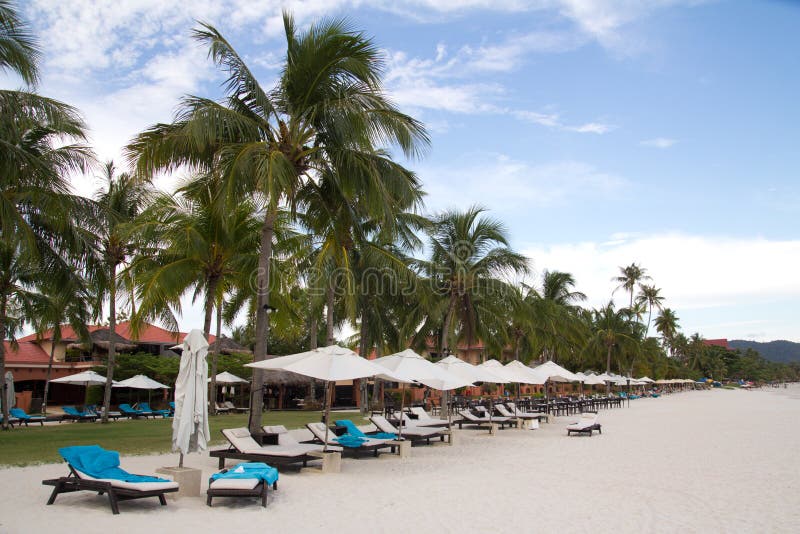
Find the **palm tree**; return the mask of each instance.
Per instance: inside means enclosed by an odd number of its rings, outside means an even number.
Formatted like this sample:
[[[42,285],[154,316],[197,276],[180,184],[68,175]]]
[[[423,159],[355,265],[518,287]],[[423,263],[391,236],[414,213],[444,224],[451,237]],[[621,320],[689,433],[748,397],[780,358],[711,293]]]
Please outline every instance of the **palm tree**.
[[[653,307],[661,311],[664,297],[660,295],[660,289],[655,287],[655,285],[639,285],[640,292],[637,298],[637,303],[648,305],[648,319],[646,331],[646,336],[648,336],[651,322]]]
[[[620,267],[620,275],[611,280],[621,284],[614,290],[623,289],[629,292],[630,296],[629,309],[633,309],[634,290],[637,284],[639,284],[643,281],[652,279],[646,273],[646,269],[634,263],[625,267]]]
[[[185,97],[174,123],[156,125],[139,135],[128,148],[140,172],[147,174],[186,165],[205,172],[217,171],[225,178],[230,200],[261,193],[268,203],[263,219],[256,287],[257,296],[254,361],[265,359],[270,291],[269,284],[274,226],[281,204],[288,204],[294,212],[297,192],[316,174],[331,171],[353,191],[359,191],[369,200],[364,204],[387,224],[392,224],[393,206],[388,191],[404,185],[402,181],[386,183],[383,170],[395,169],[395,176],[410,176],[375,146],[385,144],[398,146],[409,157],[429,141],[422,125],[397,110],[385,97],[381,88],[382,62],[379,49],[366,37],[339,20],[321,21],[302,34],[296,31],[292,17],[284,13],[287,53],[280,79],[273,91],[265,91],[236,51],[214,27],[202,23],[193,36],[208,46],[211,59],[229,75],[225,88],[227,96],[222,103],[199,97]],[[253,397],[250,426],[254,432],[260,426],[261,396]],[[263,386],[263,373],[254,373],[253,390],[260,391]]]
[[[468,345],[480,339],[502,349],[506,340],[502,338],[507,334],[507,311],[516,293],[503,276],[528,273],[528,259],[510,249],[506,229],[498,220],[483,216],[484,208],[473,206],[464,211],[447,211],[434,218],[429,234],[431,255],[429,261],[420,263],[436,298],[423,330],[437,330],[441,352],[456,345],[456,340],[465,340]]]
[[[115,341],[117,314],[117,287],[126,281],[119,276],[118,269],[129,261],[138,248],[136,228],[137,218],[146,207],[152,197],[152,191],[149,182],[136,180],[130,174],[124,173],[117,175],[114,163],[110,161],[105,164],[103,178],[107,185],[95,193],[94,198],[96,206],[90,226],[90,230],[96,237],[96,255],[90,267],[90,276],[95,288],[94,293],[97,299],[96,314],[101,314],[107,298],[109,309],[109,342],[105,392],[104,391],[102,423],[108,422],[116,352]]]
[[[661,334],[664,346],[669,348],[671,356],[675,354],[675,347],[674,340],[678,332],[679,324],[679,319],[675,312],[669,308],[663,308],[660,314],[655,320],[656,331]]]
[[[0,301],[0,376],[5,376],[5,347],[1,341],[12,336],[25,318],[18,314],[27,308],[36,286],[44,279],[65,282],[75,276],[76,268],[72,261],[83,244],[73,222],[80,219],[79,212],[88,206],[86,200],[70,194],[70,186],[65,176],[71,172],[86,170],[92,161],[92,152],[79,142],[85,141],[85,125],[75,109],[62,103],[29,92],[0,90],[0,180]],[[37,56],[28,41],[26,26],[20,23],[8,1],[0,4],[0,70],[15,70],[26,79],[35,81]],[[8,407],[3,403],[3,429],[8,428]]]
[[[155,234],[150,239],[160,244],[154,252],[146,251],[135,259],[132,265],[141,301],[135,323],[151,317],[159,317],[170,326],[177,326],[170,309],[180,310],[180,297],[192,289],[194,298],[203,295],[204,316],[203,331],[207,339],[210,335],[213,310],[217,309],[217,337],[220,333],[224,298],[236,283],[255,270],[258,254],[260,221],[257,208],[251,200],[245,200],[229,210],[218,204],[213,182],[199,180],[188,184],[176,196],[162,194],[143,215],[143,225],[149,226]],[[217,352],[211,354],[211,392],[216,391],[215,375]]]
[[[605,307],[594,311],[593,332],[586,349],[596,351],[605,350],[606,356],[606,373],[610,373],[611,367],[612,353],[616,351],[619,356],[626,352],[635,354],[639,349],[637,336],[631,329],[631,323],[628,317],[628,313],[625,308],[615,309],[612,300]],[[607,385],[607,392],[610,392],[610,385]]]
[[[533,292],[529,298],[530,313],[532,320],[532,326],[537,347],[545,359],[555,361],[557,352],[568,353],[577,348],[580,342],[585,337],[582,333],[582,324],[577,318],[578,307],[577,303],[586,299],[586,295],[573,289],[575,282],[573,275],[565,272],[544,270],[541,293]]]

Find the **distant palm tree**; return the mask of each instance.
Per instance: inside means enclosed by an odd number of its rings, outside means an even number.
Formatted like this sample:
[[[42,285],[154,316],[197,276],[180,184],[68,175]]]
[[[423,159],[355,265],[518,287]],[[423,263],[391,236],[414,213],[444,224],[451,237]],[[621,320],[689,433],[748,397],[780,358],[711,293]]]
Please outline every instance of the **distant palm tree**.
[[[661,290],[653,285],[640,285],[640,292],[637,298],[637,302],[648,306],[648,319],[646,331],[646,336],[648,336],[651,322],[653,308],[660,310],[662,309],[662,304],[665,298],[660,293]]]
[[[606,354],[606,373],[610,373],[612,356],[615,350],[620,356],[624,351],[635,355],[639,350],[639,338],[631,329],[631,325],[626,308],[615,309],[612,300],[605,307],[594,311],[593,333],[587,346],[588,350],[604,350]],[[610,385],[607,385],[607,392],[610,391]]]
[[[370,198],[365,204],[388,225],[393,224],[394,207],[387,192],[406,185],[403,181],[384,181],[387,170],[393,169],[392,175],[406,175],[405,183],[414,178],[375,147],[394,144],[410,157],[429,141],[421,124],[398,111],[386,98],[380,84],[383,64],[379,50],[372,41],[340,20],[318,22],[305,32],[297,33],[292,16],[284,14],[287,53],[279,82],[273,91],[264,90],[231,44],[213,27],[202,23],[193,36],[208,46],[210,58],[229,75],[225,88],[227,96],[222,103],[199,97],[185,97],[175,123],[155,125],[138,136],[128,149],[139,171],[147,174],[188,165],[204,172],[219,172],[228,185],[230,203],[245,195],[262,195],[268,202],[264,211],[256,289],[257,295],[254,360],[263,360],[267,355],[266,336],[268,328],[269,286],[274,227],[281,205],[288,204],[294,213],[297,192],[316,175],[333,169],[336,176],[347,183],[347,188]],[[254,396],[251,411],[250,430],[258,431],[262,409],[261,396]],[[263,373],[255,372],[252,389],[259,391],[263,384]]]
[[[96,256],[90,266],[90,276],[97,302],[95,314],[101,314],[107,299],[109,309],[109,345],[105,388],[101,421],[107,423],[110,404],[116,353],[115,340],[117,316],[117,287],[125,283],[125,279],[119,276],[119,268],[127,264],[138,248],[136,225],[138,217],[152,199],[153,192],[148,181],[138,181],[127,173],[117,174],[113,160],[105,164],[102,178],[106,185],[94,194],[96,208],[93,217],[89,224],[89,231],[96,236]]]
[[[655,320],[656,331],[661,334],[662,338],[663,344],[670,349],[670,353],[674,356],[675,350],[675,346],[674,342],[679,326],[679,319],[675,312],[669,308],[663,308],[660,314]]]
[[[646,269],[634,263],[625,267],[620,267],[620,275],[611,280],[619,283],[619,286],[614,290],[623,289],[629,292],[630,296],[629,309],[633,309],[634,292],[636,285],[641,283],[642,281],[651,279],[651,277],[646,274]]]

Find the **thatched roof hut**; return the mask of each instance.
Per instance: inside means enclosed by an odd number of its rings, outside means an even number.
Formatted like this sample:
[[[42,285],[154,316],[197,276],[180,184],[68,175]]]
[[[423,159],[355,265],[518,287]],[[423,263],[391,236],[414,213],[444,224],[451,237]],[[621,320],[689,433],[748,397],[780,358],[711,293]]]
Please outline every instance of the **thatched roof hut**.
[[[223,336],[221,338],[211,343],[209,347],[209,353],[216,352],[224,354],[252,354],[252,351],[241,345],[231,338]]]
[[[110,330],[106,328],[93,331],[89,334],[90,341],[85,343],[80,342],[70,343],[67,347],[71,349],[89,350],[94,346],[101,348],[107,351],[110,346],[110,342],[112,338]],[[113,338],[116,350],[122,351],[133,350],[138,346],[133,342],[114,332]]]

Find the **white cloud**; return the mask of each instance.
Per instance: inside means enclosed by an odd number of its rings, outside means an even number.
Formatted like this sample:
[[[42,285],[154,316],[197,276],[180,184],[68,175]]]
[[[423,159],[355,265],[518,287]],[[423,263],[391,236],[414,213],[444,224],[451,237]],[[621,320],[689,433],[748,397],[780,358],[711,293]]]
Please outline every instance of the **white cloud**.
[[[733,308],[748,313],[750,307],[768,307],[770,302],[780,300],[795,302],[800,298],[800,279],[796,275],[800,267],[800,240],[779,241],[755,238],[712,237],[677,233],[650,235],[616,235],[606,242],[586,242],[528,246],[522,251],[531,258],[537,272],[546,269],[566,271],[575,275],[578,289],[588,294],[590,307],[603,306],[611,297],[616,285],[611,279],[618,275],[619,267],[635,262],[644,267],[667,299],[665,305],[678,311],[679,317],[693,317],[694,323],[681,322],[684,329],[690,333],[710,325],[718,326],[720,315],[730,315]],[[627,304],[626,293],[618,291],[613,296],[616,303]],[[741,317],[732,321],[754,321],[760,318]],[[800,337],[795,324],[793,336]]]
[[[505,213],[517,210],[565,205],[570,201],[588,196],[595,198],[611,194],[626,183],[622,178],[600,171],[588,164],[574,161],[562,161],[539,165],[534,165],[499,154],[473,154],[468,157],[458,159],[458,164],[445,167],[421,167],[417,173],[425,182],[428,195],[428,209],[435,211],[456,206],[467,206],[476,202],[490,209]]]
[[[661,149],[666,149],[671,147],[677,143],[677,140],[663,137],[659,137],[655,138],[641,141],[639,144],[643,146],[656,148]]]

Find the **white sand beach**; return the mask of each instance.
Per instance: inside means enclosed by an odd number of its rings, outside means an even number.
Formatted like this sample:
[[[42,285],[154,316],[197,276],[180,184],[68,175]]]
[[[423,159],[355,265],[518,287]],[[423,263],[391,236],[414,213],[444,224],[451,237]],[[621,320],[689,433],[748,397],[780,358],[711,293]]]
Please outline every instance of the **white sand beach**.
[[[65,466],[53,464],[0,470],[0,533],[49,532],[327,532],[369,533],[392,532],[612,532],[796,532],[800,523],[800,424],[800,386],[787,388],[750,391],[717,390],[677,394],[658,399],[635,399],[628,408],[601,411],[602,435],[567,437],[564,428],[574,417],[562,417],[536,431],[505,430],[493,437],[477,430],[460,430],[455,447],[440,444],[413,448],[411,459],[386,454],[378,458],[344,459],[341,474],[327,475],[282,471],[277,492],[271,492],[269,506],[264,510],[253,500],[218,499],[210,509],[200,497],[171,500],[166,508],[153,499],[121,503],[121,515],[112,516],[106,499],[86,492],[61,495],[53,506],[44,506],[51,488],[42,486],[40,480],[66,474]],[[175,464],[175,455],[123,457],[123,467],[133,472],[150,473],[157,467]],[[203,468],[206,477],[216,470],[216,461],[205,454],[188,456],[187,465]]]

